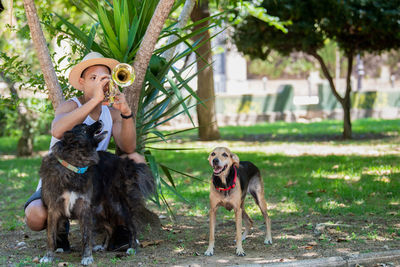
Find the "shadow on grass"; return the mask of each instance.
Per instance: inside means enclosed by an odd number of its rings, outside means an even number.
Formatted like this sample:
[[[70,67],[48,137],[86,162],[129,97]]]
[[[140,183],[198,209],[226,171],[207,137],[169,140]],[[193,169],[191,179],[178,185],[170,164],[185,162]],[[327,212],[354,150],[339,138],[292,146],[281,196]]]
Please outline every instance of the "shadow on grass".
[[[309,123],[299,123],[295,122],[291,123],[281,122],[267,123],[263,123],[251,126],[230,126],[220,127],[221,140],[254,141],[281,141],[294,142],[299,141],[303,142],[326,141],[338,141],[342,140],[342,131],[343,125],[342,121],[328,120]],[[353,121],[352,130],[353,128],[353,140],[373,140],[382,139],[399,136],[399,128],[400,120],[361,119]],[[181,142],[198,140],[197,134],[197,130],[192,130],[185,133],[174,136],[174,139],[179,139]]]

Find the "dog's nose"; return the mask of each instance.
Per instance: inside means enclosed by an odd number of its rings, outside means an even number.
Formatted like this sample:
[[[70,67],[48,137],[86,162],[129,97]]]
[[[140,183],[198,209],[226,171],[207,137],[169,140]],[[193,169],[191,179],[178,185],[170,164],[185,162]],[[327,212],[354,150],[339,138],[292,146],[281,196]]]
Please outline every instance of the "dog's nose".
[[[214,158],[213,161],[214,166],[215,165],[219,163],[219,159],[218,158]]]

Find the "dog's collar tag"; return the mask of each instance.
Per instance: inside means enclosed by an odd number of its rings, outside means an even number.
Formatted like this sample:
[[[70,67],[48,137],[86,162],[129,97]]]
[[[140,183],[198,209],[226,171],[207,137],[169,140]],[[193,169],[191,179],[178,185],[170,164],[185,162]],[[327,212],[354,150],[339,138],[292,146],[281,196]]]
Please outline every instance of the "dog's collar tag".
[[[76,167],[70,164],[64,160],[61,160],[61,159],[57,157],[57,159],[61,164],[62,165],[72,171],[79,174],[82,174],[86,172],[88,168],[88,166],[84,167]]]
[[[235,188],[236,184],[237,175],[237,171],[235,166],[233,166],[235,173],[234,177],[233,184],[227,188],[224,188],[216,187],[216,190],[221,191],[228,191],[234,188]]]

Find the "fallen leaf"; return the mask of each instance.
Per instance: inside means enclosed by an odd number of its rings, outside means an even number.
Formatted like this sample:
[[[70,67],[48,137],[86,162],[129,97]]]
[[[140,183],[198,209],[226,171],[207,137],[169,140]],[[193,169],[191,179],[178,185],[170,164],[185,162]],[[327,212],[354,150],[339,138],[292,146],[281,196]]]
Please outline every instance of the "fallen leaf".
[[[312,246],[316,246],[319,244],[315,241],[310,241],[312,242],[307,243],[307,245]]]
[[[393,216],[397,215],[397,212],[396,211],[392,211],[387,213],[389,215],[393,215]]]
[[[306,250],[310,250],[313,249],[313,246],[306,246],[305,248]]]
[[[326,193],[326,189],[318,189],[318,192],[322,193]]]
[[[320,198],[318,196],[315,200],[316,203],[321,202],[323,200]]]
[[[314,192],[312,191],[307,191],[306,194],[310,196],[314,194]]]
[[[285,186],[284,187],[288,188],[289,187],[297,184],[299,182],[297,180],[293,182],[292,180],[289,180]]]
[[[160,244],[162,242],[164,242],[164,240],[153,240],[151,241],[145,241],[141,242],[140,246],[143,248],[146,248],[144,247]]]
[[[338,237],[337,242],[346,242],[349,241],[345,238],[339,238]]]
[[[335,165],[331,168],[334,169],[338,169],[339,167],[339,165]]]

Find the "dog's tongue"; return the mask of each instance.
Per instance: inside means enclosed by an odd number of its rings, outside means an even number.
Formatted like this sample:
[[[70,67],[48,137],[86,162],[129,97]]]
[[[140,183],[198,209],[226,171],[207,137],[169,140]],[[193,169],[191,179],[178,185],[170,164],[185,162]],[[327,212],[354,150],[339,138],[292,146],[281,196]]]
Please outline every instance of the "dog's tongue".
[[[224,167],[218,166],[214,166],[214,173],[219,173],[222,169]]]

